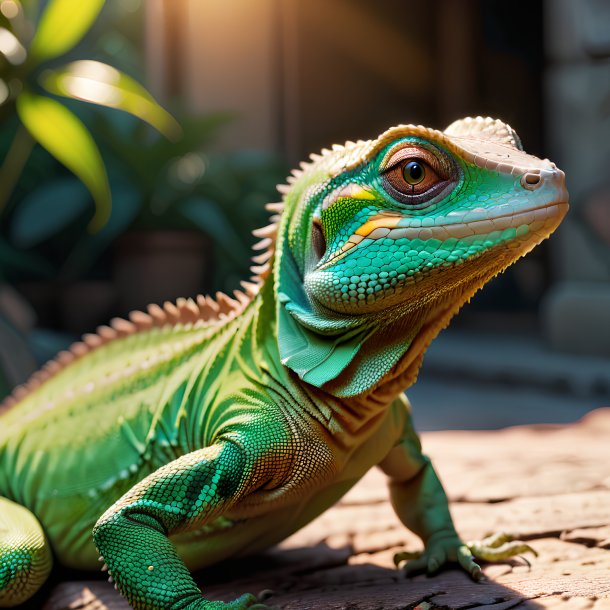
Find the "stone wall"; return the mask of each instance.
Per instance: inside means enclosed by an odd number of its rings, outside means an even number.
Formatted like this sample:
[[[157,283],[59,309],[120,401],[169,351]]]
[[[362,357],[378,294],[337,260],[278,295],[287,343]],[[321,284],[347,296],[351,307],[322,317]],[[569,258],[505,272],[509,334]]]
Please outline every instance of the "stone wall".
[[[561,350],[600,355],[610,355],[610,4],[605,0],[547,0],[545,7],[546,47],[548,61],[546,84],[546,135],[551,157],[566,173],[572,209],[551,245],[558,273],[557,282],[547,296],[543,309],[543,316],[551,346]]]

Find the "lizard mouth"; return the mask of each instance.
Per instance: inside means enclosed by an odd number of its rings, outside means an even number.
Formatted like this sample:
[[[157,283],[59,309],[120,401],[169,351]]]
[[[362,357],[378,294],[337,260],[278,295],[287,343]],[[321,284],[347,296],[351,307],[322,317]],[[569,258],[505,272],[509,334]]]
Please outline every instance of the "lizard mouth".
[[[479,238],[495,231],[501,231],[513,228],[518,230],[522,227],[527,227],[527,231],[536,232],[549,225],[557,226],[568,211],[569,205],[567,201],[558,201],[534,208],[501,214],[484,219],[461,222],[453,224],[447,224],[439,225],[438,231],[433,231],[438,227],[432,227],[431,235],[426,239],[438,239],[457,238],[466,240]]]
[[[553,201],[541,206],[520,210],[513,210],[491,216],[487,215],[488,210],[479,211],[475,210],[462,215],[454,220],[448,216],[442,219],[448,221],[430,226],[421,227],[402,227],[398,224],[404,217],[391,214],[380,214],[368,221],[351,236],[338,251],[319,266],[321,271],[346,256],[353,247],[364,247],[377,239],[399,239],[403,238],[424,240],[435,239],[442,241],[453,238],[470,241],[495,232],[513,228],[519,230],[522,226],[533,232],[538,231],[550,225],[554,228],[559,224],[567,212],[570,204],[566,201]]]

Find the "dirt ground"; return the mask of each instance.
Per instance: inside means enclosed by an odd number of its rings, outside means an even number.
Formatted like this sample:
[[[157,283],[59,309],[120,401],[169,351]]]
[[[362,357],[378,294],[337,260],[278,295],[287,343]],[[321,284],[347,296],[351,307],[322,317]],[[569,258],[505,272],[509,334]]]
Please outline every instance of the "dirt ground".
[[[531,567],[521,557],[509,562],[484,566],[486,581],[476,584],[457,569],[447,569],[434,577],[418,576],[407,580],[393,565],[393,554],[402,549],[417,550],[422,544],[398,522],[390,505],[383,475],[374,469],[331,510],[264,556],[223,565],[196,575],[209,597],[228,601],[242,593],[267,591],[266,605],[284,609],[382,609],[386,610],[447,608],[466,609],[483,607],[495,610],[549,608],[560,610],[610,610],[610,408],[596,410],[575,424],[518,427],[495,431],[448,431],[423,433],[424,450],[432,457],[447,490],[458,530],[465,539],[478,539],[491,532],[507,531],[530,543],[540,553],[537,558],[528,555]],[[43,605],[44,610],[126,610],[130,607],[105,580],[67,580],[53,587]]]

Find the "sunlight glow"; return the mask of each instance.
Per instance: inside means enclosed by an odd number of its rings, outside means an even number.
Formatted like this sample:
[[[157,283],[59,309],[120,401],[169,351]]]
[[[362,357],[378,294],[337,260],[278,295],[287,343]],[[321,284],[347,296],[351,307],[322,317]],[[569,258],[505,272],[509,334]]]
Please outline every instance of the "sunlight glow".
[[[102,81],[110,85],[118,83],[120,79],[120,74],[118,70],[108,65],[92,60],[81,60],[71,65],[73,66],[72,71],[74,76],[98,81]]]
[[[10,20],[14,19],[19,15],[20,9],[19,5],[13,0],[5,0],[0,3],[0,11],[4,17]]]
[[[120,82],[120,72],[112,67],[95,61],[83,60],[72,64],[72,73],[63,75],[61,79],[61,85],[69,94],[80,99],[110,106],[117,106],[123,98],[122,91],[115,86]]]
[[[27,57],[26,50],[16,37],[10,31],[5,28],[0,28],[0,53],[2,53],[12,65],[19,65],[23,63]]]
[[[195,184],[204,174],[206,167],[205,161],[199,154],[193,153],[188,153],[177,160],[175,164],[175,169],[178,180],[184,184]]]
[[[2,105],[8,98],[10,93],[9,89],[7,85],[3,79],[0,79],[0,105]]]
[[[93,80],[89,77],[84,77],[72,75],[65,75],[62,79],[62,84],[66,91],[75,97],[86,101],[90,101],[111,106],[117,106],[120,102],[123,96],[119,89],[110,84]]]

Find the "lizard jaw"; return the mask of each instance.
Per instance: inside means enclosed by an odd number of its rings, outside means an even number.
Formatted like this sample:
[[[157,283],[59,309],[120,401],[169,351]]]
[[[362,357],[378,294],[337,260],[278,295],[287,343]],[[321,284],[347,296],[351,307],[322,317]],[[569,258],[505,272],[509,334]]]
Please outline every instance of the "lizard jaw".
[[[449,221],[429,226],[400,226],[405,221],[402,217],[391,214],[379,214],[357,230],[343,245],[336,255],[326,260],[318,269],[324,269],[335,263],[353,248],[358,246],[363,247],[375,239],[419,239],[423,241],[430,239],[446,240],[452,238],[468,241],[479,239],[484,235],[513,228],[518,230],[524,226],[530,231],[539,231],[548,227],[551,232],[557,227],[567,212],[570,204],[566,201],[552,201],[544,205],[515,211],[514,209],[495,215],[483,215],[475,210],[462,215],[460,219],[447,217],[442,219]]]

